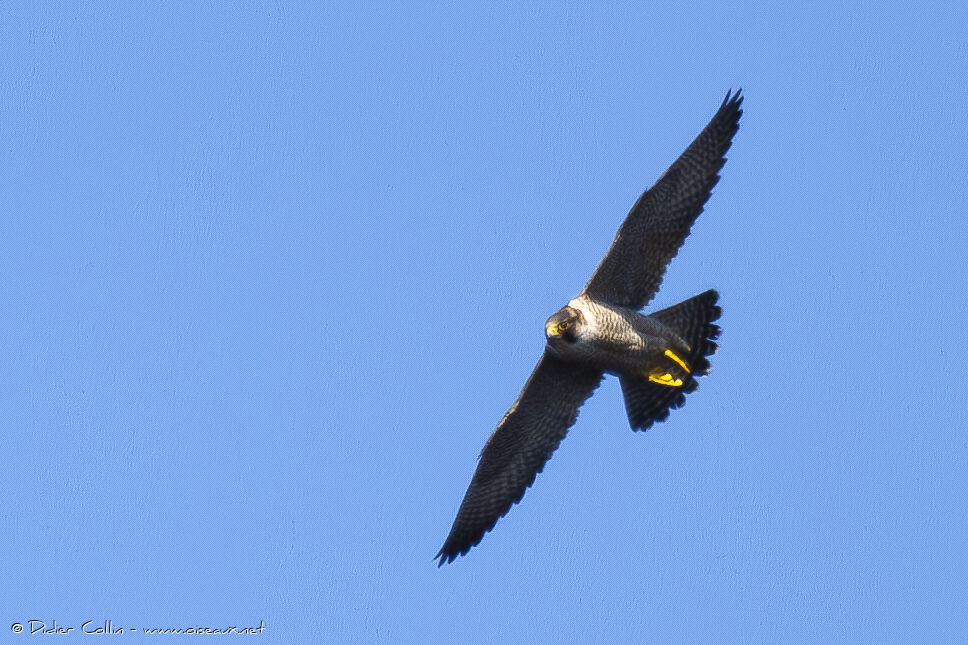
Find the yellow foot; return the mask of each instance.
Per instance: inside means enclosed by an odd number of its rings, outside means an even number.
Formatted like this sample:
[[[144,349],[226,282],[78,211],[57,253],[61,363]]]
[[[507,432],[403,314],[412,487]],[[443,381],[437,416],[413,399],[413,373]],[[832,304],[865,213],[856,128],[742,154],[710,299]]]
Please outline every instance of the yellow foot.
[[[669,372],[664,372],[660,368],[647,374],[650,381],[663,385],[673,387],[677,387],[682,386],[683,382],[682,379],[674,378]]]
[[[666,349],[664,354],[679,365],[684,370],[688,373],[691,373],[691,371],[684,360],[683,360],[670,349]]]

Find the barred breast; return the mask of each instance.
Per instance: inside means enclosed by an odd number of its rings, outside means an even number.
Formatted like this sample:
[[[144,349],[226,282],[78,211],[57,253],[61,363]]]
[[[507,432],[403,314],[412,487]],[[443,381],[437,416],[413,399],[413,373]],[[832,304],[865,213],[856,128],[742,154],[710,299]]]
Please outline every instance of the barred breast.
[[[635,312],[619,308],[613,308],[594,301],[582,295],[570,301],[567,305],[582,312],[586,322],[578,336],[578,341],[570,347],[570,357],[611,373],[636,372],[642,370],[642,365],[647,359],[651,343],[637,329],[633,319],[640,316]]]

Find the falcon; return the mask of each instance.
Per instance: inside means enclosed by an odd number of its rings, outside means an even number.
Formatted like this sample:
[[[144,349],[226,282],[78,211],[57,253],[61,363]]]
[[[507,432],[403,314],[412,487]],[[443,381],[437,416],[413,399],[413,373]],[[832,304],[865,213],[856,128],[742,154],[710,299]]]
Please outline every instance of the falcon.
[[[717,291],[709,290],[673,306],[647,315],[638,313],[657,293],[668,263],[677,254],[717,181],[740,121],[743,98],[740,91],[728,93],[711,121],[654,185],[641,195],[619,228],[614,241],[582,292],[545,322],[546,345],[542,356],[519,396],[486,443],[449,535],[437,555],[438,567],[468,553],[524,495],[577,418],[579,409],[597,388],[606,373],[619,377],[627,415],[632,430],[643,431],[685,403],[685,395],[698,389],[697,379],[711,370],[707,357],[717,350],[719,308]]]

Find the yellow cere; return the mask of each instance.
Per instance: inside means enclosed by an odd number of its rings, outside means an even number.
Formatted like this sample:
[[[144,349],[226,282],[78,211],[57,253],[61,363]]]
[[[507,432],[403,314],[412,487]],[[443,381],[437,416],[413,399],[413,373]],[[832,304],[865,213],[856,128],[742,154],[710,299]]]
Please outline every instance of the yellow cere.
[[[664,353],[665,355],[680,365],[680,367],[688,373],[691,373],[691,371],[685,362],[670,349],[666,349]]]
[[[546,329],[547,334],[551,336],[555,336],[559,335],[558,327],[554,326],[547,326]]]

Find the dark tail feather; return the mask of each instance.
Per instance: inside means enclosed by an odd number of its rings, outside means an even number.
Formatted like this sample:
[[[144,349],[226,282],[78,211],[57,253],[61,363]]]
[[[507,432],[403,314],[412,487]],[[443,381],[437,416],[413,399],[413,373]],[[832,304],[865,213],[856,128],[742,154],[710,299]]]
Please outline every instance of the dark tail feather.
[[[650,316],[669,327],[688,343],[690,350],[686,360],[691,372],[682,386],[676,387],[655,383],[642,376],[620,376],[628,418],[633,430],[646,430],[656,421],[664,421],[669,415],[671,409],[676,409],[685,405],[685,395],[696,390],[698,386],[697,377],[707,375],[711,367],[707,357],[718,349],[716,342],[721,329],[715,323],[722,311],[716,304],[719,295],[715,290],[710,290]]]
[[[716,342],[721,330],[715,322],[721,314],[721,309],[716,304],[719,296],[715,290],[709,290],[678,304],[650,315],[672,329],[689,344],[691,351],[688,360],[693,376],[705,376],[712,367],[706,357],[715,353],[719,347]]]

